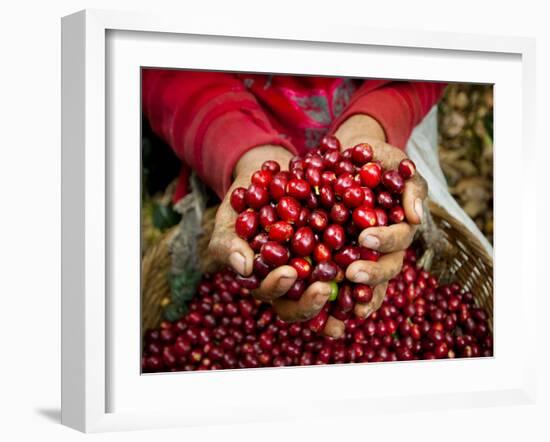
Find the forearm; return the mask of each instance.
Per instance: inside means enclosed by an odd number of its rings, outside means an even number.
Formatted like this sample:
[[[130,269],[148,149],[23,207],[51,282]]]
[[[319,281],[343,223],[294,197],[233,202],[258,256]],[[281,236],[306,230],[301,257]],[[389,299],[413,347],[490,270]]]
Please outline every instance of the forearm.
[[[283,146],[292,152],[293,146],[272,127],[267,116],[255,98],[234,75],[222,73],[148,69],[143,72],[143,111],[148,118],[154,131],[172,147],[178,156],[196,172],[200,178],[222,198],[232,184],[235,166],[241,158],[249,158],[249,150],[256,151],[255,146]],[[253,165],[251,159],[242,163]]]
[[[404,150],[408,139],[413,129],[439,99],[446,84],[426,82],[390,82],[379,88],[371,89],[369,82],[365,82],[364,86],[354,94],[350,103],[334,123],[334,127],[338,128],[348,121],[358,116],[368,116],[379,124],[385,135],[385,142]]]
[[[294,154],[283,146],[275,145],[264,145],[250,149],[242,155],[235,165],[232,176],[247,179],[256,171],[260,169],[264,161],[273,160],[278,162],[283,170],[288,168],[288,163]],[[351,147],[359,143],[364,142],[369,139],[374,140],[385,141],[385,135],[382,126],[373,118],[367,115],[362,115],[358,114],[352,116],[343,122],[336,130],[334,134],[340,141],[343,147]]]
[[[340,141],[341,145],[345,148],[351,147],[362,142],[372,140],[385,141],[385,134],[381,125],[373,118],[367,115],[357,114],[345,120],[336,130],[334,134]],[[288,168],[288,163],[294,154],[282,146],[274,145],[264,145],[250,149],[242,155],[235,165],[232,176],[247,179],[256,171],[260,169],[264,161],[273,160],[278,162],[283,170]]]

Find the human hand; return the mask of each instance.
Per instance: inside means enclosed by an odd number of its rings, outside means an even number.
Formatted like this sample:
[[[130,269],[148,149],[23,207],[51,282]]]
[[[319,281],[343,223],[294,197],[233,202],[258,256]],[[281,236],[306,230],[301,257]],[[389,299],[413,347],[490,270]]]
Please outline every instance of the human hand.
[[[416,231],[423,218],[423,202],[427,195],[427,184],[417,171],[413,177],[406,182],[402,200],[406,221],[389,226],[367,228],[360,233],[358,240],[362,246],[384,253],[377,262],[360,260],[350,264],[346,270],[346,278],[353,282],[366,284],[373,287],[373,299],[368,303],[358,303],[355,307],[355,314],[360,317],[366,317],[379,308],[383,302],[389,280],[396,276],[401,270],[406,249],[410,246]],[[384,131],[377,121],[366,115],[354,115],[346,120],[335,133],[341,144],[343,150],[350,148],[360,143],[369,143],[373,148],[374,160],[379,161],[384,169],[396,169],[401,161],[407,157],[403,151],[385,142]]]
[[[267,160],[273,160],[278,162],[282,170],[286,170],[292,154],[284,148],[277,146],[261,146],[252,149],[243,155],[234,169],[234,180],[217,211],[214,229],[209,246],[209,250],[213,257],[220,262],[230,266],[238,273],[244,276],[251,276],[253,269],[254,252],[245,240],[237,236],[235,229],[235,222],[237,214],[230,205],[230,196],[233,190],[238,187],[248,188],[253,173],[261,168],[262,163]],[[284,299],[283,295],[288,291],[297,279],[297,274],[295,269],[287,264],[272,270],[262,281],[260,287],[252,291],[252,295],[259,300],[271,303],[280,318],[289,322],[304,321],[316,316],[328,300],[331,289],[328,283],[318,281],[309,286],[298,301]],[[328,336],[339,337],[343,334],[344,324],[334,318],[330,318],[325,327],[324,332]]]

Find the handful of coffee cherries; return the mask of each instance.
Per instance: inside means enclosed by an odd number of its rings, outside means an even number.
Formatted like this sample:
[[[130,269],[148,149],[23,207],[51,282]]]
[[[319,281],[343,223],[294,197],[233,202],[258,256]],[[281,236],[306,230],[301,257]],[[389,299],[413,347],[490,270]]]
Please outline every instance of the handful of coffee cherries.
[[[313,332],[321,332],[330,315],[343,321],[351,317],[356,303],[370,303],[374,294],[370,285],[353,283],[345,278],[346,268],[356,260],[377,261],[381,255],[378,251],[361,246],[357,239],[363,229],[403,222],[405,218],[401,197],[407,180],[414,176],[416,168],[410,159],[403,159],[396,170],[385,170],[380,163],[374,160],[372,146],[364,142],[342,152],[338,139],[327,135],[317,147],[302,157],[296,156],[290,160],[287,171],[283,171],[276,161],[266,161],[252,176],[249,188],[239,187],[234,189],[230,197],[231,206],[238,214],[235,224],[236,234],[248,242],[255,253],[253,275],[238,280],[249,289],[255,289],[270,271],[282,265],[291,265],[298,274],[296,282],[285,295],[287,299],[298,300],[309,285],[317,281],[328,282],[332,288],[329,300],[317,316],[305,323]]]

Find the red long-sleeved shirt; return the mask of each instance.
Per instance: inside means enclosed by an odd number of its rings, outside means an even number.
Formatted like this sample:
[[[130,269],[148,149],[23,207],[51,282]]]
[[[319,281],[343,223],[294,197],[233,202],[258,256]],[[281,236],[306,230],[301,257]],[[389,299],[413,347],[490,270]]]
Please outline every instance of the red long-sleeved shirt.
[[[445,85],[441,83],[419,82],[398,82],[382,80],[363,80],[321,77],[225,73],[156,69],[142,69],[142,106],[153,130],[171,146],[186,165],[191,167],[221,198],[231,184],[233,168],[240,157],[252,147],[269,144],[280,145],[295,153],[304,153],[307,149],[315,147],[324,135],[336,129],[342,121],[355,114],[367,114],[377,120],[383,128],[389,143],[403,149],[412,130],[438,100]],[[180,186],[177,197],[183,196],[185,187]]]

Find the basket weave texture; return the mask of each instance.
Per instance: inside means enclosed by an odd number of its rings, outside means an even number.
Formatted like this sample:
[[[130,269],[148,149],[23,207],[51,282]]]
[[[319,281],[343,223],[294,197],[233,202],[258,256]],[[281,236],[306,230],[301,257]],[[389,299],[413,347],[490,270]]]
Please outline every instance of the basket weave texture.
[[[489,314],[489,324],[492,331],[493,307],[493,258],[487,252],[483,246],[460,222],[455,219],[442,207],[430,202],[428,205],[434,225],[438,228],[438,234],[445,246],[434,250],[434,255],[428,270],[438,277],[441,282],[447,282],[456,281],[465,289],[472,292],[477,306],[481,307]],[[142,260],[141,282],[142,294],[142,331],[158,327],[162,319],[162,301],[170,297],[169,275],[171,266],[170,244],[177,232],[177,226],[164,233],[161,240],[147,250]],[[199,239],[200,243],[198,250],[202,252],[201,267],[211,269],[211,264],[208,257],[205,253],[212,229],[215,210],[210,210],[205,213],[203,221],[203,233]]]
[[[476,305],[484,309],[489,314],[489,324],[492,331],[493,324],[493,258],[477,238],[458,221],[447,213],[445,209],[431,202],[429,207],[433,220],[444,239],[450,246],[449,250],[436,256],[430,271],[437,275],[440,281],[446,282],[457,281],[464,289],[473,293]]]
[[[157,243],[148,248],[142,259],[141,270],[141,289],[142,297],[141,301],[142,321],[142,331],[151,328],[156,328],[160,324],[162,317],[162,301],[171,296],[171,290],[169,282],[169,274],[171,267],[171,256],[169,252],[170,244],[177,233],[177,226],[175,226],[165,232]]]

